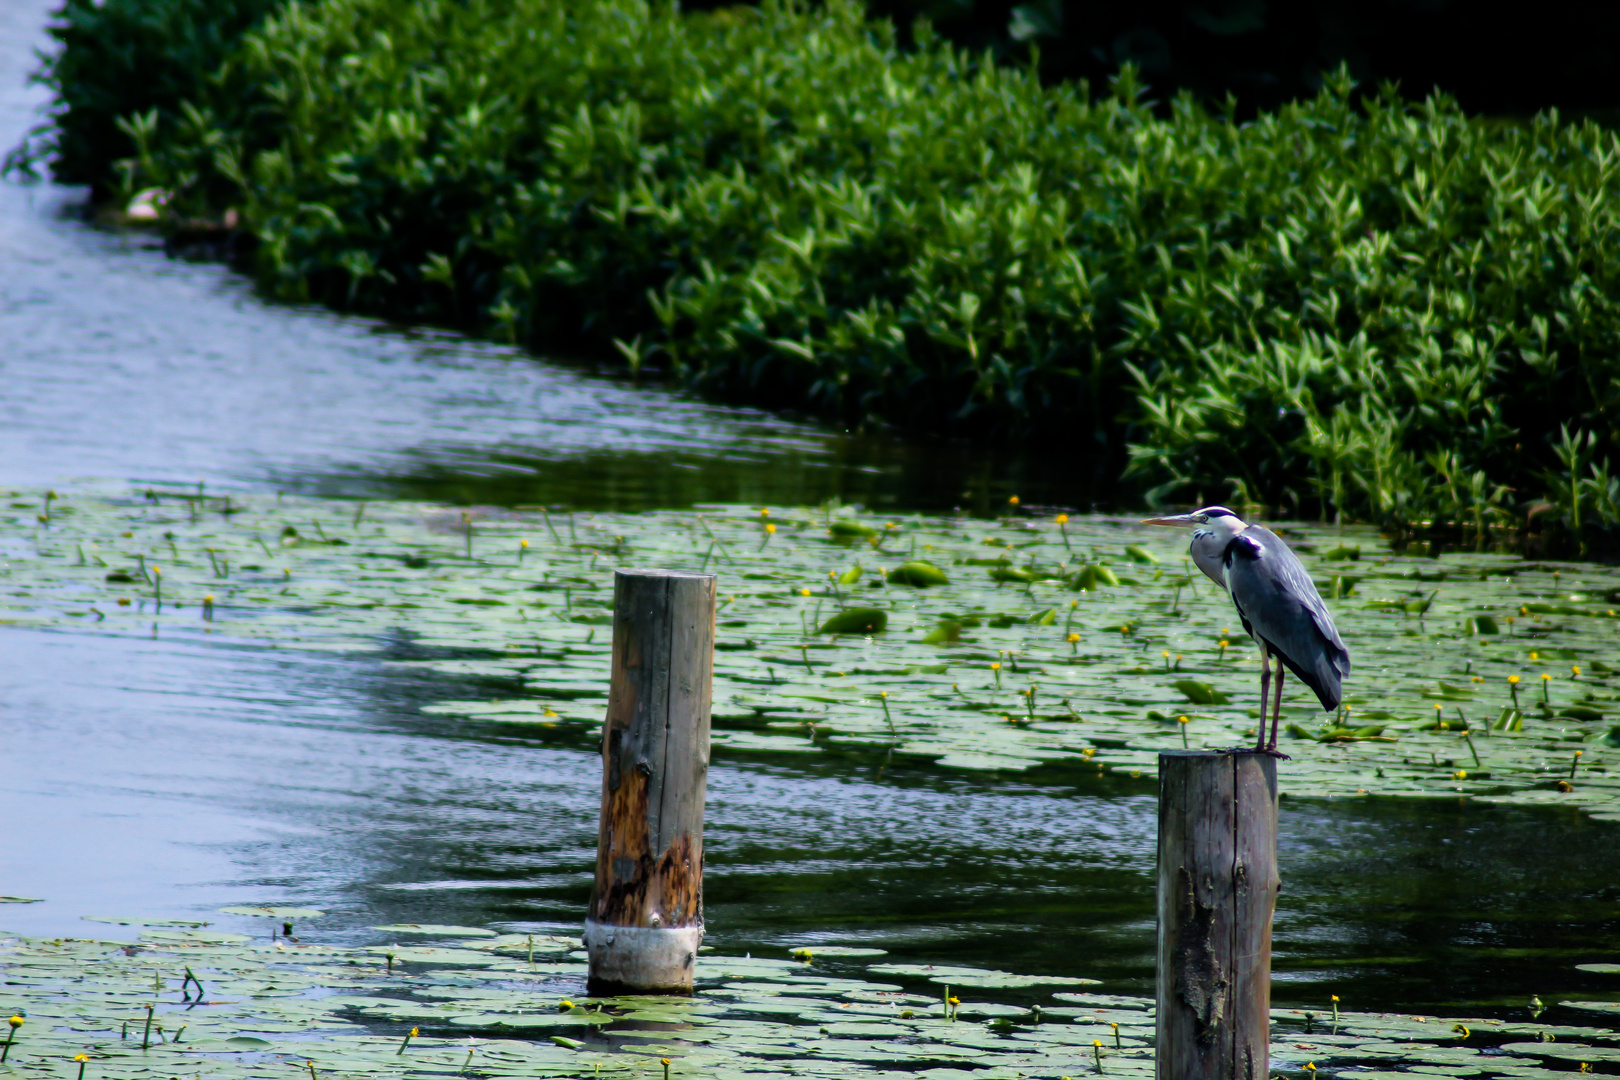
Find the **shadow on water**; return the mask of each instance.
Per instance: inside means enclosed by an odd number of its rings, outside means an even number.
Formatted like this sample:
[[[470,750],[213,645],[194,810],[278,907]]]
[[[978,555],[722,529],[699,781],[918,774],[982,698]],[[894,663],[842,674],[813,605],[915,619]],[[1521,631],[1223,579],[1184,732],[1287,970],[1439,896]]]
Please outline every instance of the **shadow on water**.
[[[1110,487],[1099,474],[1100,464],[1080,459],[1034,461],[1004,448],[977,447],[954,442],[910,442],[890,437],[824,434],[808,445],[781,445],[765,438],[716,452],[604,450],[548,458],[520,449],[495,448],[465,462],[423,457],[394,472],[368,475],[308,473],[284,478],[281,487],[320,495],[420,499],[459,505],[547,505],[599,511],[628,511],[722,503],[785,506],[816,505],[834,499],[884,513],[964,511],[979,517],[1003,511],[1012,495],[1024,503],[1087,509],[1097,506],[1094,496]]]
[[[493,726],[420,713],[419,706],[470,688],[368,655],[327,657],[185,640],[150,641],[12,630],[0,690],[0,723],[10,735],[0,774],[0,815],[13,824],[0,866],[8,886],[48,900],[6,911],[8,929],[53,934],[84,932],[79,916],[209,913],[228,903],[292,902],[329,911],[305,933],[343,941],[380,940],[368,927],[405,920],[561,931],[577,930],[590,889],[601,766],[583,737],[541,743]],[[787,945],[818,941],[876,945],[903,959],[1099,977],[1105,992],[1151,993],[1155,808],[1151,787],[1118,780],[960,776],[847,761],[797,762],[719,754],[711,774],[707,838],[707,915],[715,947],[784,957]],[[1572,965],[1611,958],[1620,944],[1620,829],[1549,811],[1429,802],[1285,802],[1281,829],[1285,885],[1276,925],[1278,1003],[1319,1007],[1331,992],[1360,1008],[1517,1007],[1531,994],[1588,996],[1602,988]],[[262,931],[250,921],[209,914],[227,928]]]

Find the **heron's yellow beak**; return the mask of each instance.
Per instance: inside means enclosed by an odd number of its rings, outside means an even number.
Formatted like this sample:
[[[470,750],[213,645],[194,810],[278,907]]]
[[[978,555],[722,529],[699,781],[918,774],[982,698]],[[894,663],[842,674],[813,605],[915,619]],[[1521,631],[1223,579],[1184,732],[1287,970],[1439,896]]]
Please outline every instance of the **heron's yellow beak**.
[[[1191,514],[1148,519],[1143,519],[1141,523],[1150,525],[1180,527],[1198,524],[1195,516]]]

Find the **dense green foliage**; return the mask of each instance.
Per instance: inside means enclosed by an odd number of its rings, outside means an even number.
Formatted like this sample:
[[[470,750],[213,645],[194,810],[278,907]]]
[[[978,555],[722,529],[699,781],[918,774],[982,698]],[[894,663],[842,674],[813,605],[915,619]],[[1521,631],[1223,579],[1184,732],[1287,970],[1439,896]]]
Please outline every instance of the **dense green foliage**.
[[[912,52],[845,0],[810,11],[781,2],[686,16],[630,0],[331,0],[286,6],[255,29],[191,106],[125,124],[139,136],[138,182],[172,189],[177,218],[236,212],[259,239],[255,269],[271,291],[405,319],[448,322],[547,349],[617,346],[633,368],[659,367],[702,393],[811,410],[843,423],[888,422],[917,430],[1036,434],[1079,454],[1112,453],[1159,498],[1250,498],[1392,523],[1522,521],[1544,495],[1568,526],[1620,522],[1620,487],[1605,465],[1616,440],[1620,146],[1610,132],[1544,117],[1525,127],[1483,126],[1442,98],[1417,106],[1387,95],[1360,101],[1342,78],[1317,97],[1241,125],[1181,98],[1163,115],[1144,104],[1128,69],[1101,101],[1072,83],[1046,89],[1032,73],[977,63],[920,31]]]
[[[127,127],[131,116],[151,113],[166,123],[177,119],[182,101],[198,95],[204,79],[219,68],[246,29],[260,20],[272,5],[272,0],[64,0],[48,33],[60,46],[47,60],[37,77],[53,90],[56,100],[52,122],[34,133],[10,160],[29,170],[35,162],[49,158],[53,177],[64,183],[89,185],[101,195],[124,187],[115,163],[132,157],[135,143]]]

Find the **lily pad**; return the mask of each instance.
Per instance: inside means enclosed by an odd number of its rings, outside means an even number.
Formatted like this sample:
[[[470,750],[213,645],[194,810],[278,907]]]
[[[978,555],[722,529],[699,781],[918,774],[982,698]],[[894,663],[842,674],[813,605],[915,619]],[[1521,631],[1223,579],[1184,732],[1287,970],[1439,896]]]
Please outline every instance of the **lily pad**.
[[[922,561],[912,561],[903,564],[888,572],[887,579],[890,583],[922,588],[949,585],[949,580],[946,574],[936,566]]]
[[[1172,684],[1190,703],[1201,705],[1209,705],[1230,704],[1230,699],[1210,683],[1192,679],[1179,679]]]
[[[184,929],[170,930],[154,929],[141,932],[140,938],[144,941],[167,942],[177,942],[218,945],[233,945],[246,943],[252,940],[248,935],[197,929]]]
[[[114,925],[183,928],[199,929],[211,925],[208,920],[161,918],[96,916],[80,916],[84,921],[88,921]]]
[[[825,634],[867,634],[881,632],[887,627],[888,613],[878,608],[859,607],[847,609],[831,617],[823,623],[818,632]]]
[[[1120,580],[1107,565],[1087,565],[1079,569],[1070,581],[1071,588],[1078,590],[1094,590],[1103,586],[1120,586]]]
[[[222,913],[246,916],[282,919],[307,919],[325,916],[325,912],[311,908],[268,906],[233,906],[219,909]]]
[[[376,931],[428,935],[442,937],[498,937],[497,932],[488,929],[464,926],[433,924],[402,923],[371,927]]]
[[[844,540],[856,540],[876,538],[881,532],[875,527],[857,521],[845,519],[838,519],[830,523],[827,530],[833,538]]]

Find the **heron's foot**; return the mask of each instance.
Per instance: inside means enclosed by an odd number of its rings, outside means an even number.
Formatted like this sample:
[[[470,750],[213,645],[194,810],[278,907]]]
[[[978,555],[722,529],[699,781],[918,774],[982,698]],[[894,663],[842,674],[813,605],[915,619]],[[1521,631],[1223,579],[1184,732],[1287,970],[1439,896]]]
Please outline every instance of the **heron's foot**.
[[[1262,750],[1256,751],[1282,761],[1291,760],[1291,756],[1278,750],[1274,743]]]

